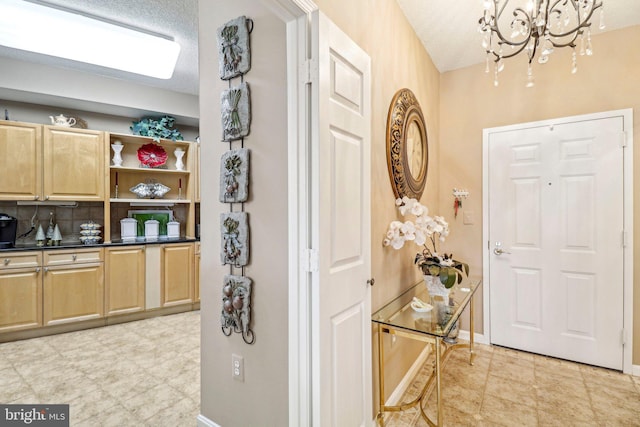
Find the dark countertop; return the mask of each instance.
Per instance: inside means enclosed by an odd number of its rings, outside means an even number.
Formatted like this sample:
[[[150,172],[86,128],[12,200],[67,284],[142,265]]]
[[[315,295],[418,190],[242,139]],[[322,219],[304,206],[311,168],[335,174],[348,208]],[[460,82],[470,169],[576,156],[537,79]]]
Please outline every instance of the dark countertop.
[[[145,238],[137,238],[134,240],[128,240],[124,241],[120,239],[115,239],[108,243],[90,245],[79,243],[68,242],[58,246],[37,246],[34,244],[18,244],[12,248],[6,248],[0,249],[0,252],[47,250],[79,249],[98,248],[121,246],[144,245],[151,245],[166,244],[181,243],[196,242],[201,240],[198,238],[189,238],[184,237],[169,239],[165,238],[147,241]]]

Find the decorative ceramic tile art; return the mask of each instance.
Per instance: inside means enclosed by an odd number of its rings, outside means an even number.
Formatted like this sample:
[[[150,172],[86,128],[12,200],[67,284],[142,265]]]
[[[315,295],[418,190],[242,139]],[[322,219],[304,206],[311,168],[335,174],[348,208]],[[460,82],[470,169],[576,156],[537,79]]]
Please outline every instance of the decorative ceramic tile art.
[[[250,31],[249,26],[252,21],[247,19],[244,15],[228,22],[221,27],[217,29],[217,40],[219,55],[219,75],[222,80],[228,80],[234,77],[247,73],[250,69],[250,58],[249,35]]]
[[[233,332],[241,333],[246,343],[252,344],[255,338],[253,331],[250,329],[251,315],[251,302],[252,280],[248,277],[232,275],[226,275],[223,280],[222,301],[221,326],[224,334],[228,336]]]
[[[248,83],[244,82],[238,86],[229,89],[222,92],[221,97],[221,117],[223,134],[222,141],[231,141],[243,138],[249,134],[251,117],[250,114],[250,96]]]
[[[248,214],[245,212],[228,212],[220,214],[221,240],[221,261],[223,265],[227,264],[239,267],[247,265],[249,257],[249,241]]]
[[[219,201],[225,203],[239,203],[247,201],[248,195],[249,165],[249,150],[244,147],[239,149],[231,150],[224,153],[221,158],[220,171]]]

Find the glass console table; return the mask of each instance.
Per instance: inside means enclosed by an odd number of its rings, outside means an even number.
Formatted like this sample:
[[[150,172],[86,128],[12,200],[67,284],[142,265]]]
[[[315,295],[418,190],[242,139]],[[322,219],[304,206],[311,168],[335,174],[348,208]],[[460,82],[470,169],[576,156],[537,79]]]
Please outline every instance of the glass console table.
[[[474,311],[473,296],[481,284],[481,279],[473,277],[466,279],[451,289],[448,303],[438,296],[430,298],[423,280],[383,307],[372,315],[372,322],[377,325],[378,339],[378,351],[380,411],[376,419],[381,426],[384,422],[384,412],[393,412],[402,411],[418,405],[421,415],[430,426],[443,426],[443,417],[441,391],[441,371],[449,355],[456,348],[469,348],[469,362],[472,366],[475,355],[473,351],[474,335]],[[425,342],[431,344],[435,362],[434,370],[418,397],[410,402],[392,406],[385,405],[384,376],[384,357],[383,332]],[[449,337],[458,326],[459,319],[466,306],[469,306],[470,326],[469,342],[462,344],[457,343]],[[432,421],[425,412],[423,406],[434,386],[437,400],[437,422]],[[415,297],[431,305],[432,309],[428,311],[416,311],[410,306]]]

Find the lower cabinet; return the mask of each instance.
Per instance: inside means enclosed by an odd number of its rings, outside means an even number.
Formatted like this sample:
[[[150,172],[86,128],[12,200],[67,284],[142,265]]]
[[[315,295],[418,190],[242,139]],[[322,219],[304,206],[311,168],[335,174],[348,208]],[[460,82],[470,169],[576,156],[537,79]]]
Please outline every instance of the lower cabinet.
[[[103,249],[96,250],[58,251],[45,251],[44,255],[43,282],[43,293],[44,297],[43,310],[43,322],[45,326],[100,318],[104,316],[104,266],[102,260]]]
[[[161,251],[161,306],[164,307],[189,303],[193,302],[194,254],[194,243],[185,243],[183,244],[167,244],[162,246]]]
[[[28,268],[14,268],[0,269],[0,333],[32,328],[42,326],[42,274],[41,267],[36,266]]]
[[[160,308],[191,304],[200,300],[199,283],[200,257],[199,242],[178,242],[155,245],[116,246],[101,248],[69,248],[6,252],[0,253],[0,343],[3,335],[43,327],[98,319],[119,315],[148,311]]]
[[[194,270],[194,299],[193,297],[194,302],[200,302],[200,263],[201,259],[200,248],[200,241],[195,243]]]
[[[105,316],[145,311],[145,246],[131,246],[107,248],[105,252]]]

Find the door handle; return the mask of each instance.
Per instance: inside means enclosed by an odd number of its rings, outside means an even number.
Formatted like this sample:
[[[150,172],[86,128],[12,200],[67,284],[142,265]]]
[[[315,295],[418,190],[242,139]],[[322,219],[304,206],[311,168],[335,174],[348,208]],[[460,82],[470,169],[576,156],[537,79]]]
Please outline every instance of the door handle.
[[[495,253],[493,254],[500,256],[498,255],[507,254],[511,254],[511,252],[505,251],[503,249],[499,248],[495,248],[493,252]]]
[[[367,280],[367,284],[371,286],[374,286],[375,282],[375,278],[370,278],[372,279]]]

